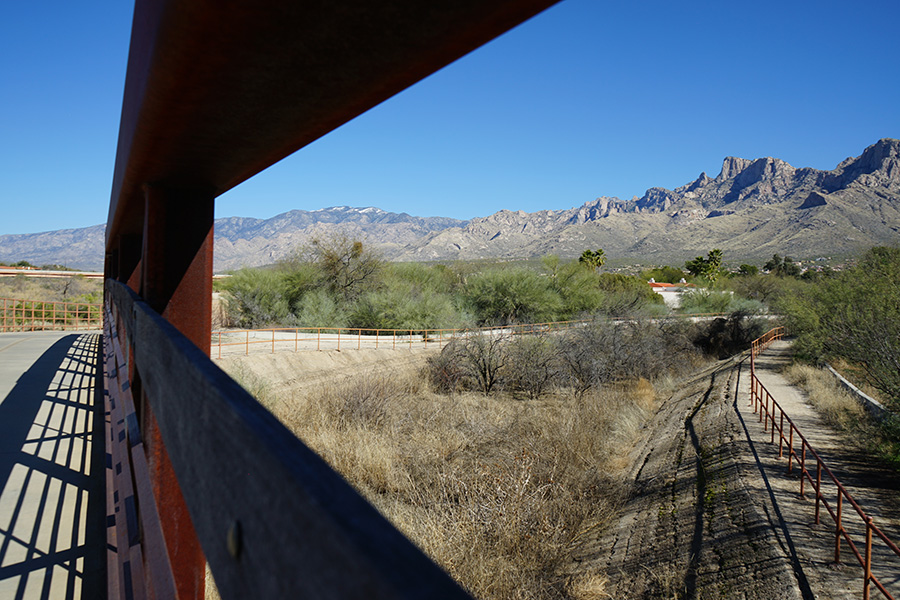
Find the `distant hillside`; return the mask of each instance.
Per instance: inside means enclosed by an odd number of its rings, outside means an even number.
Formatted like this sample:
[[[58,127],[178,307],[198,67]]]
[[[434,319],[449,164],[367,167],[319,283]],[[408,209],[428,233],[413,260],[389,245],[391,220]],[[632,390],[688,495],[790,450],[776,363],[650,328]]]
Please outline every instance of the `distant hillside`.
[[[417,217],[402,213],[390,213],[374,207],[356,208],[343,206],[312,211],[294,210],[266,220],[234,217],[216,220],[214,250],[216,270],[225,270],[272,263],[284,257],[313,237],[325,237],[336,233],[359,238],[379,247],[389,256],[395,256],[409,243],[448,228],[465,226],[468,222],[442,217]]]
[[[374,207],[356,208],[341,206],[312,211],[294,210],[266,219],[236,217],[217,219],[214,225],[215,234],[214,249],[216,271],[268,264],[284,257],[313,237],[340,233],[366,240],[392,255],[409,242],[445,228],[466,225],[465,221],[441,217],[417,217],[402,213],[390,213]],[[34,264],[60,264],[83,270],[103,270],[105,224],[92,227],[30,234],[0,236],[0,261],[26,260]]]
[[[0,261],[13,262],[24,260],[39,266],[52,264],[67,266],[71,268],[88,271],[99,271],[103,269],[105,234],[105,224],[82,228],[60,230],[30,234],[0,235]]]
[[[776,253],[807,257],[858,252],[873,245],[900,244],[900,140],[882,139],[854,158],[848,158],[831,171],[794,167],[777,158],[725,158],[721,171],[714,179],[702,173],[696,180],[675,189],[651,188],[642,197],[625,200],[606,196],[568,210],[525,212],[502,211],[466,222],[442,217],[420,217],[386,212],[377,208],[336,207],[312,211],[295,210],[267,219],[239,218],[218,219],[215,224],[215,267],[216,271],[273,263],[313,237],[338,233],[363,239],[380,248],[392,260],[439,260],[530,257],[553,253],[566,257],[578,256],[585,248],[603,248],[608,256],[677,263],[720,246],[730,260],[762,260]],[[104,225],[34,234],[0,236],[0,261],[27,260],[36,264],[61,264],[80,269],[102,269]]]

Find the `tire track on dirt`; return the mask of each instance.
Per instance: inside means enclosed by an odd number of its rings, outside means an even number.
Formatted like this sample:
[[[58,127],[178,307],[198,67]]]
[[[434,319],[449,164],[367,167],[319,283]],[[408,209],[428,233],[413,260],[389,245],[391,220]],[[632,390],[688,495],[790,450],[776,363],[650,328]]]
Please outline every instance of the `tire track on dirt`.
[[[682,382],[680,389],[665,401],[647,429],[646,441],[634,450],[629,490],[618,519],[594,540],[585,540],[572,556],[582,570],[587,567],[605,575],[609,582],[607,593],[614,598],[739,598],[743,599],[802,598],[789,556],[784,553],[768,518],[742,480],[748,473],[746,440],[732,405],[739,375],[738,360],[726,360],[711,366]]]

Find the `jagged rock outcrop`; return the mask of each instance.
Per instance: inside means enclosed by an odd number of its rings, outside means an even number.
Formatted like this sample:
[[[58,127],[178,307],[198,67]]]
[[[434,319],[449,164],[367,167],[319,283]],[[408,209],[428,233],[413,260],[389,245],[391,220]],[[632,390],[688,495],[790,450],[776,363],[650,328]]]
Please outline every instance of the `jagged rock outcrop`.
[[[673,263],[705,252],[711,247],[721,247],[729,255],[749,260],[766,258],[776,252],[801,257],[809,257],[857,252],[875,244],[897,244],[900,240],[900,139],[882,139],[865,150],[860,156],[845,160],[832,171],[797,168],[778,158],[725,158],[719,175],[714,179],[702,173],[696,180],[672,190],[651,187],[642,197],[629,200],[603,197],[567,211],[543,211],[526,215],[517,214],[514,226],[497,215],[474,221],[465,229],[450,228],[407,247],[397,258],[407,260],[534,256],[550,252],[575,257],[586,247],[603,247],[609,255]],[[513,229],[524,231],[530,221],[541,235],[515,238]],[[480,228],[491,222],[490,237]]]

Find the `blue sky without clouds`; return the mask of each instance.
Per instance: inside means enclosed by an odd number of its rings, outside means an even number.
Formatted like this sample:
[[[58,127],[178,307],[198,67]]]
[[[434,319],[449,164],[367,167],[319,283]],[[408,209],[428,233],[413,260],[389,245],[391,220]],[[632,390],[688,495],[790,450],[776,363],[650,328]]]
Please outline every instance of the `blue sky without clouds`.
[[[900,78],[898,74],[900,1],[761,1],[755,3],[563,0],[560,4],[451,65],[218,198],[216,216],[270,217],[293,208],[311,210],[335,205],[376,206],[389,211],[468,218],[506,209],[531,211],[574,207],[602,195],[630,198],[655,185],[672,188],[690,181],[703,171],[716,176],[725,156],[781,158],[794,165],[828,169],[883,137],[900,137]],[[27,233],[99,224],[107,218],[133,6],[131,2],[37,0],[4,5],[0,34],[0,234]]]

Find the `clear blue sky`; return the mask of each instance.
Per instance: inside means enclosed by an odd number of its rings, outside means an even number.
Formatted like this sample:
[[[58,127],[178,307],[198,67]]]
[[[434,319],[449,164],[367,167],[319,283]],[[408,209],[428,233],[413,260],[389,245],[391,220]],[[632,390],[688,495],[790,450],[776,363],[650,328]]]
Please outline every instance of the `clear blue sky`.
[[[565,0],[560,4],[460,60],[219,198],[216,216],[270,217],[293,208],[309,210],[337,205],[376,206],[389,211],[469,218],[507,209],[530,211],[569,208],[605,195],[628,199],[652,186],[675,187],[693,180],[702,171],[716,175],[725,156],[781,158],[794,165],[828,169],[883,137],[900,137],[900,35],[900,1],[762,0],[753,3]],[[0,30],[0,234],[27,233],[92,225],[106,221],[130,32],[131,2],[47,0],[4,4]]]

